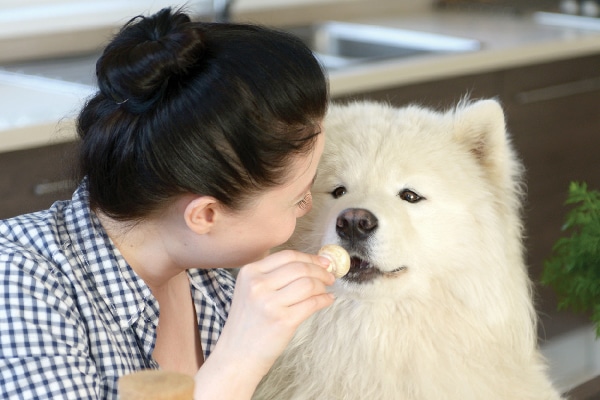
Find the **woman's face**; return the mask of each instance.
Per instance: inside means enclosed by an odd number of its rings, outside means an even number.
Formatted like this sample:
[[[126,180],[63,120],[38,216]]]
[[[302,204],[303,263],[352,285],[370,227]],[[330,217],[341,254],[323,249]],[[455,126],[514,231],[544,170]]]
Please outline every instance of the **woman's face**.
[[[318,163],[323,152],[325,138],[323,134],[319,134],[312,152],[297,159],[290,174],[291,178],[286,184],[269,190],[254,201],[252,206],[238,212],[229,214],[221,214],[222,219],[212,232],[221,236],[218,242],[219,249],[215,248],[212,254],[218,257],[218,267],[238,267],[262,258],[274,247],[282,244],[291,237],[296,225],[296,219],[308,213],[312,205],[311,188],[315,178]]]

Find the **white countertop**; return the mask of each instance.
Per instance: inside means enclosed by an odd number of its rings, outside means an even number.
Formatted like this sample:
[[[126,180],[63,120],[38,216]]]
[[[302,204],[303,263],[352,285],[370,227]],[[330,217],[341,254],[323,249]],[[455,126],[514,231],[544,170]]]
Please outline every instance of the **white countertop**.
[[[0,152],[39,146],[73,140],[75,136],[73,121],[86,98],[93,92],[94,88],[76,83],[60,81],[37,76],[32,76],[0,71]]]
[[[600,29],[581,29],[544,25],[535,21],[530,14],[521,16],[475,12],[459,12],[441,10],[384,18],[356,20],[360,22],[449,35],[479,40],[483,47],[476,52],[447,55],[427,55],[354,67],[350,69],[330,72],[331,95],[341,95],[439,79],[555,60],[566,59],[600,52]],[[28,113],[30,123],[17,125],[4,129],[0,125],[0,152],[39,146],[75,138],[72,125],[73,110],[77,109],[94,88],[81,85],[76,89],[69,83],[65,84],[68,89],[48,94],[36,93],[31,87],[17,97],[15,90],[22,90],[22,86],[7,83],[0,80],[0,121],[13,118],[20,113]],[[49,119],[40,111],[58,103],[62,104],[64,113],[59,112]],[[59,119],[65,123],[58,132],[56,127]],[[11,112],[6,111],[5,103],[10,105]]]

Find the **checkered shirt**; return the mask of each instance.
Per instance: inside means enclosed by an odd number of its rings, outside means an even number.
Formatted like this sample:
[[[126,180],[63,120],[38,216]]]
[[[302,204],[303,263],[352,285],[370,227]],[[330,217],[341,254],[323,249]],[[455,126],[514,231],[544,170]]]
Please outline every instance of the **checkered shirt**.
[[[87,185],[84,180],[70,201],[57,202],[47,210],[0,221],[0,399],[117,399],[117,381],[120,376],[137,370],[160,367],[152,357],[159,314],[158,304],[143,280],[135,274],[106,234],[99,221],[89,208]],[[221,332],[229,310],[234,284],[231,274],[224,270],[188,270],[205,359],[210,354]]]

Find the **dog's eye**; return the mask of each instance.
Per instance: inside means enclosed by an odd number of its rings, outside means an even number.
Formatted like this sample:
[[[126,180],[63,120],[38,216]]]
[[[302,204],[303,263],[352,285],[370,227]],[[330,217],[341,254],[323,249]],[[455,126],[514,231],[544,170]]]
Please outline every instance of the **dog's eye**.
[[[335,188],[331,193],[334,198],[336,199],[346,194],[346,189],[344,186],[340,186],[336,188]]]
[[[424,198],[419,195],[413,191],[408,189],[403,189],[398,195],[401,199],[410,203],[416,203],[424,199]]]

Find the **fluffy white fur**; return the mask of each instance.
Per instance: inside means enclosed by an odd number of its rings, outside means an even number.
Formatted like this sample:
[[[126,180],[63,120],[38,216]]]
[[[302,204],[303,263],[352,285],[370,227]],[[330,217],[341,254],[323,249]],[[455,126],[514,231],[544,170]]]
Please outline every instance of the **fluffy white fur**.
[[[507,136],[502,108],[496,101],[488,100],[461,104],[456,109],[443,113],[414,106],[398,108],[376,103],[356,103],[332,106],[325,122],[326,146],[313,190],[314,209],[301,220],[289,247],[315,253],[322,244],[338,243],[382,272],[368,282],[340,278],[333,287],[336,303],[306,321],[257,391],[255,399],[384,400],[548,400],[561,398],[545,374],[545,364],[537,349],[535,321],[530,285],[522,253],[520,165]],[[363,240],[342,239],[336,232],[336,221],[343,211],[352,208],[367,210],[379,221],[371,236]],[[408,189],[423,200],[411,203],[398,195]],[[361,278],[355,268],[352,277]]]

